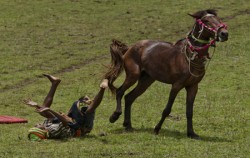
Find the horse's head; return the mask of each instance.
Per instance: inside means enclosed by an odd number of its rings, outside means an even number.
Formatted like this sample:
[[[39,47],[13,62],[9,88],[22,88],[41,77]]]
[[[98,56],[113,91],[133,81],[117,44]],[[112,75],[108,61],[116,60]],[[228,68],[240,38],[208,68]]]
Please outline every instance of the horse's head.
[[[198,25],[199,30],[198,31],[199,36],[201,36],[201,35],[206,38],[212,38],[216,40],[217,41],[223,42],[228,40],[228,34],[227,27],[220,19],[217,15],[216,11],[211,9],[208,10],[200,11],[199,11],[193,14],[188,14],[191,16],[196,19],[196,26]]]

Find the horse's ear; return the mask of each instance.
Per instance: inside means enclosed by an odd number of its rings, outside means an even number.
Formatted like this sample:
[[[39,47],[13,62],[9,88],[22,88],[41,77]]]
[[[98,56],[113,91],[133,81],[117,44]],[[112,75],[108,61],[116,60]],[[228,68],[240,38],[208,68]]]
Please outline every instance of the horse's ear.
[[[201,18],[207,14],[212,14],[216,16],[217,16],[216,11],[217,10],[211,9],[207,9],[209,10],[205,10],[199,11],[193,14],[188,13],[188,15],[192,17],[197,19]]]
[[[194,18],[199,18],[194,14],[188,13],[188,15]]]
[[[207,11],[207,13],[212,14],[216,16],[217,16],[217,10],[213,9],[209,9],[205,11]]]

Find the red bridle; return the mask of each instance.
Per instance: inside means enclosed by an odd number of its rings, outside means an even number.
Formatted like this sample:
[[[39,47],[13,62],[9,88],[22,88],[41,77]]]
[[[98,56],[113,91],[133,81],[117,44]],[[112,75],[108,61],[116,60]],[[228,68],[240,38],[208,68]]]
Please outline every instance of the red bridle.
[[[217,33],[219,29],[223,28],[227,29],[227,25],[223,23],[221,23],[215,27],[210,27],[208,26],[204,23],[203,23],[201,19],[202,19],[207,16],[215,16],[211,14],[208,14],[203,17],[199,19],[196,19],[197,24],[202,28],[200,33],[202,33],[203,29],[204,28],[208,29],[210,31],[215,33],[215,37],[210,41],[206,42],[200,42],[201,43],[207,44],[201,47],[197,47],[192,45],[188,37],[186,38],[188,42],[189,49],[192,51],[196,51],[197,52],[199,51],[208,49],[209,47],[215,45],[215,42],[217,37]],[[192,30],[191,32],[188,34],[192,34]],[[199,42],[199,39],[195,39],[198,41]]]
[[[220,23],[219,26],[218,24],[216,28],[210,27],[209,27],[205,24],[203,23],[201,19],[196,19],[197,23],[203,27],[204,27],[213,32],[217,34],[218,30],[222,28],[223,28],[227,29],[227,25],[223,23]]]
[[[202,47],[195,47],[191,44],[189,39],[187,37],[188,45],[189,43],[189,48],[193,51],[199,51],[208,49],[210,46],[215,44],[215,39],[212,40],[207,44]]]

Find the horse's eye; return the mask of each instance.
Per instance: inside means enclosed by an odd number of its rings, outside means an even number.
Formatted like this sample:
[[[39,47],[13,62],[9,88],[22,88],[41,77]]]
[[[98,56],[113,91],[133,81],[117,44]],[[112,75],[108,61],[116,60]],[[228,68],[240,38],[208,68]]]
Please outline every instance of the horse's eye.
[[[206,20],[203,20],[204,23],[208,23],[210,21]]]

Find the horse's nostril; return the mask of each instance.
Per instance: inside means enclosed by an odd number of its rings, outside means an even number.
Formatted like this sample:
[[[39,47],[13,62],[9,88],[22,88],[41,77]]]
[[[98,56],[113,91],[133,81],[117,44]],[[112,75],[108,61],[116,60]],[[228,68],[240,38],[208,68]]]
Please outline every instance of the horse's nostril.
[[[219,32],[218,41],[223,42],[228,40],[228,32],[226,31],[222,31],[220,33]]]
[[[221,32],[221,37],[228,37],[228,33],[226,32]]]

